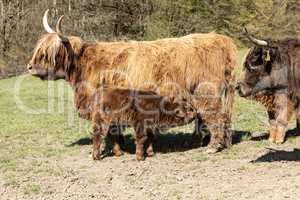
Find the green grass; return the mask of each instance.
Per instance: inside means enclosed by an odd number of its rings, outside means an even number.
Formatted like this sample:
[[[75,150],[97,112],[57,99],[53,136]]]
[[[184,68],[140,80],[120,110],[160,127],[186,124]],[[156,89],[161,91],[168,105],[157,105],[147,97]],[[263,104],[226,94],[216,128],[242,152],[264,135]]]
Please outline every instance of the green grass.
[[[79,119],[73,108],[72,92],[69,86],[63,81],[50,82],[44,81],[28,76],[22,76],[9,79],[0,80],[0,171],[4,176],[6,183],[14,187],[18,187],[18,183],[22,178],[32,174],[43,176],[44,175],[59,176],[63,173],[61,169],[53,168],[51,163],[47,162],[47,158],[56,157],[61,157],[67,155],[73,155],[79,152],[80,146],[69,146],[74,142],[82,138],[89,137],[89,132],[90,126],[88,122]],[[260,106],[254,102],[246,100],[236,96],[234,108],[233,125],[234,130],[247,131],[262,131],[266,130],[266,124],[267,120],[265,110]],[[23,189],[25,194],[36,194],[42,191],[40,186],[29,181]],[[226,159],[236,158],[239,151],[238,147],[234,147],[230,152],[225,154]],[[194,156],[194,161],[203,162],[210,158],[202,153]],[[239,51],[239,62],[241,63],[246,50]],[[239,67],[236,72],[238,75],[241,71]],[[89,182],[96,182],[92,177]],[[243,140],[249,139],[244,136]]]
[[[71,146],[69,145],[81,138],[89,137],[89,123],[78,118],[73,108],[72,95],[72,91],[63,81],[53,82],[44,82],[35,78],[23,76],[24,77],[17,77],[0,81],[0,169],[0,173],[4,173],[7,185],[18,186],[18,182],[22,178],[29,174],[46,175],[58,176],[61,174],[60,169],[53,169],[51,163],[47,163],[46,159],[50,157],[64,155],[78,152],[79,146]],[[39,192],[38,187],[30,185],[23,190],[29,194]],[[53,94],[48,94],[48,87],[53,87]],[[19,81],[20,88],[19,92],[15,88]],[[54,85],[47,85],[49,83]]]

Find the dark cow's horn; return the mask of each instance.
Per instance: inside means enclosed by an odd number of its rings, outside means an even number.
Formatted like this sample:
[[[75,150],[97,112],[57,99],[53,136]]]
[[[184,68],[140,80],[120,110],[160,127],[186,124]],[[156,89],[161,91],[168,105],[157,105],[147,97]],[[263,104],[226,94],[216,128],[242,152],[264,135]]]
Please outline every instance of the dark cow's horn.
[[[49,26],[48,21],[48,15],[49,9],[47,9],[44,14],[43,18],[43,22],[44,30],[45,28],[46,32],[51,33],[55,33],[55,31]]]
[[[255,44],[261,46],[268,46],[268,42],[263,40],[260,40],[255,38],[249,34],[247,29],[246,28],[245,26],[244,29],[245,34],[249,40],[253,42]]]
[[[56,32],[61,35],[62,35],[61,26],[61,21],[63,20],[64,16],[63,14],[58,20],[56,24]]]

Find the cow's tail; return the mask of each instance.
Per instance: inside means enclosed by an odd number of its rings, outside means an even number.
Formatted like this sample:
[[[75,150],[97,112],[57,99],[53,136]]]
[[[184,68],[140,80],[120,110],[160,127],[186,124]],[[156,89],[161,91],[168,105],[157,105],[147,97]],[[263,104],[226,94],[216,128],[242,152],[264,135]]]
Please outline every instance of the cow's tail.
[[[232,114],[234,101],[235,89],[235,80],[233,77],[230,82],[227,83],[225,89],[224,94],[223,109],[225,117],[225,121],[224,126],[226,133],[226,144],[224,144],[228,147],[231,146],[232,142]]]

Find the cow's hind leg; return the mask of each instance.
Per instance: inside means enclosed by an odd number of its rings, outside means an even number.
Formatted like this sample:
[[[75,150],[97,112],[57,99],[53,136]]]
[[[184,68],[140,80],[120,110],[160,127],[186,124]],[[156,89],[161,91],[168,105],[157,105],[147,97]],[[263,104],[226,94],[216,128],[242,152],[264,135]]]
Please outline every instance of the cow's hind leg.
[[[93,147],[92,156],[94,160],[100,160],[101,156],[101,154],[102,148],[101,148],[103,141],[105,138],[107,134],[108,130],[105,126],[105,125],[97,123],[94,123],[93,126],[93,130],[92,134],[93,138]]]
[[[216,153],[230,146],[232,138],[231,135],[230,122],[228,118],[227,120],[226,114],[222,113],[216,113],[214,114],[206,115],[205,119],[207,126],[208,129],[211,134],[210,144],[209,142],[207,152],[210,153]]]

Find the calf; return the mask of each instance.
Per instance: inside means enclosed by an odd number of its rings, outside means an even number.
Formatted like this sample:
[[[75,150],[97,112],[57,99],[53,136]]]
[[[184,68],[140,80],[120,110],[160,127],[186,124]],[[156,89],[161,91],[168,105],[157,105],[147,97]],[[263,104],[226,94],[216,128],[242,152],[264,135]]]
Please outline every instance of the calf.
[[[156,128],[169,128],[187,124],[194,120],[196,116],[196,112],[192,107],[192,105],[183,100],[180,101],[174,98],[160,96],[155,93],[148,91],[142,91],[114,88],[101,88],[96,91],[93,96],[93,102],[91,116],[93,131],[93,159],[98,160],[100,159],[101,151],[101,144],[108,133],[109,127],[112,124],[130,125],[134,128],[136,135],[136,160],[143,160],[144,158],[145,148],[149,157],[153,155],[152,139],[153,137],[153,131]],[[118,151],[118,149],[113,149],[113,151]]]

